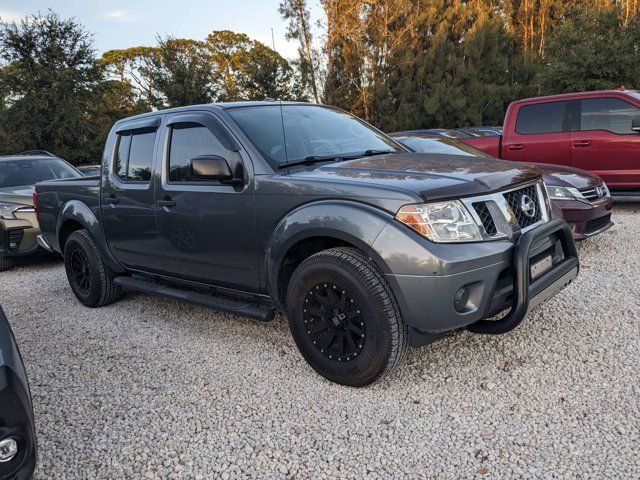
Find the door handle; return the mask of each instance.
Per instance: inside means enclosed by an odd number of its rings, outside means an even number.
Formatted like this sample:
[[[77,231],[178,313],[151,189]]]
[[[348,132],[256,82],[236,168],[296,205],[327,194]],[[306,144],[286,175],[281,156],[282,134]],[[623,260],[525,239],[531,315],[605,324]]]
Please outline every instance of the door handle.
[[[524,149],[524,144],[512,144],[507,146],[507,149],[511,151],[520,151]]]
[[[591,144],[591,140],[578,140],[573,142],[574,146],[580,148],[585,148],[590,146]]]
[[[109,195],[111,196],[104,197],[104,199],[105,203],[112,204],[117,204],[121,201],[114,195]]]
[[[166,208],[174,207],[176,204],[176,202],[168,197],[162,200],[158,200],[157,203],[158,206]]]

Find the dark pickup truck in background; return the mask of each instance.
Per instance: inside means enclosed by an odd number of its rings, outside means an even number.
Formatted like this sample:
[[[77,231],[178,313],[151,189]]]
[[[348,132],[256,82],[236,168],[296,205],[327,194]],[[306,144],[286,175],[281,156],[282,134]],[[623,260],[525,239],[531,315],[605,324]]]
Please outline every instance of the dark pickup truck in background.
[[[505,117],[502,136],[460,137],[460,140],[481,150],[494,157],[513,161],[546,163],[574,167],[596,174],[606,182],[612,193],[637,195],[640,191],[640,92],[633,90],[616,90],[575,93],[525,99],[514,102],[508,107]]]
[[[286,312],[293,337],[306,361],[325,378],[347,385],[364,386],[381,378],[400,363],[409,344],[418,348],[459,327],[486,334],[504,333],[516,327],[534,306],[554,295],[577,276],[579,265],[571,230],[563,219],[554,219],[538,168],[522,164],[454,155],[412,153],[386,135],[344,111],[325,106],[267,101],[194,106],[149,113],[117,122],[106,140],[101,177],[39,183],[36,192],[42,244],[63,254],[69,283],[79,301],[92,308],[109,304],[126,288],[167,296],[264,321],[272,319],[277,308]],[[498,320],[489,318],[507,309],[508,313]]]

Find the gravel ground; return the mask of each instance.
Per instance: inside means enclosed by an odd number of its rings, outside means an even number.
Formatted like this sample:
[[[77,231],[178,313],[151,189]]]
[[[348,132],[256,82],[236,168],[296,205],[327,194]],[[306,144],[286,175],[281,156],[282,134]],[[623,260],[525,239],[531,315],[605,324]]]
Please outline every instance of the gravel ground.
[[[582,272],[576,282],[538,310],[516,331],[496,338],[458,332],[426,348],[411,350],[405,363],[383,382],[363,390],[334,385],[315,374],[298,353],[282,316],[266,325],[200,308],[140,294],[131,294],[117,304],[94,311],[76,303],[59,260],[40,261],[0,275],[0,299],[15,330],[29,372],[36,413],[40,455],[36,478],[334,478],[338,477],[543,478],[640,478],[640,256],[636,239],[640,238],[640,203],[628,202],[615,206],[616,228],[581,245]]]

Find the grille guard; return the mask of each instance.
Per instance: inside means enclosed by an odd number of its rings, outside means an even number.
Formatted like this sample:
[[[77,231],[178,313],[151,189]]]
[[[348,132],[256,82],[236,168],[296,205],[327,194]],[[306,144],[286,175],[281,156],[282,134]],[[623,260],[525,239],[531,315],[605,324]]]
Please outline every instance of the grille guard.
[[[544,290],[577,267],[579,271],[579,260],[572,232],[567,223],[561,219],[556,219],[526,232],[520,237],[515,247],[513,264],[514,268],[513,294],[514,304],[511,309],[502,319],[494,321],[488,320],[481,320],[467,327],[470,332],[482,334],[501,334],[509,332],[518,326],[528,313],[531,299],[541,294]],[[537,240],[549,236],[558,232],[565,257],[550,270],[534,281],[530,283],[529,256],[532,245]]]

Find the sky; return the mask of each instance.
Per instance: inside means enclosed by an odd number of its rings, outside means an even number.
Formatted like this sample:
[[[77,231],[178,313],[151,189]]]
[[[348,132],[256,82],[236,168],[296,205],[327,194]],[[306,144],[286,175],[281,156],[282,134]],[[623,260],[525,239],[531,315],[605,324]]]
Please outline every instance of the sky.
[[[231,30],[245,34],[272,47],[271,27],[273,28],[276,50],[285,58],[295,58],[297,50],[297,42],[285,40],[286,25],[278,13],[279,0],[126,0],[51,0],[47,1],[31,0],[1,0],[0,5],[0,17],[4,21],[16,21],[27,15],[52,9],[64,17],[75,17],[94,37],[95,47],[99,55],[108,50],[155,44],[157,35],[202,40],[213,30]],[[322,16],[319,0],[310,0],[311,14],[314,22]]]

